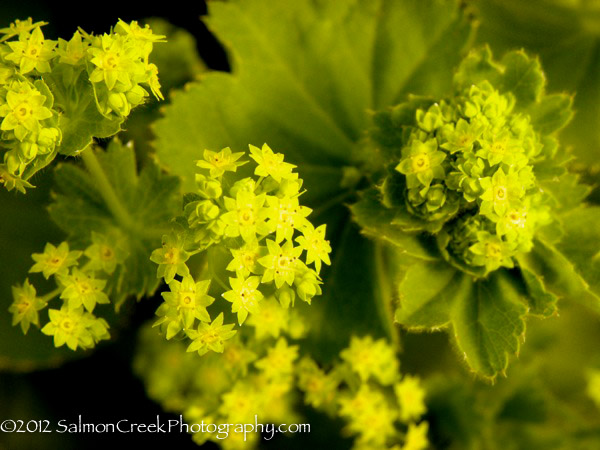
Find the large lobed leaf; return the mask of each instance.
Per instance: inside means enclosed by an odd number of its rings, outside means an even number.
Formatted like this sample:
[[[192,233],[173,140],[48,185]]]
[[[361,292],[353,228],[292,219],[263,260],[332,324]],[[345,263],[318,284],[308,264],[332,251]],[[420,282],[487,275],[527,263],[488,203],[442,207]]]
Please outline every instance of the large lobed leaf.
[[[323,296],[315,299],[311,308],[313,332],[309,339],[321,359],[329,358],[343,348],[350,334],[391,334],[391,313],[388,309],[393,281],[386,278],[387,268],[377,246],[360,236],[341,202],[351,194],[342,167],[365,161],[362,146],[363,133],[370,125],[370,112],[405,101],[409,93],[440,96],[451,87],[453,69],[461,59],[472,29],[455,2],[440,0],[374,0],[295,1],[238,0],[210,3],[206,23],[228,49],[233,73],[209,73],[174,96],[172,104],[164,109],[164,117],[155,124],[157,158],[164,167],[183,178],[186,190],[193,188],[194,160],[200,159],[204,148],[217,149],[229,146],[238,151],[266,142],[297,166],[307,192],[301,198],[316,210],[310,220],[326,221],[334,252],[331,268],[324,273]],[[425,244],[408,238],[415,252],[429,253]]]
[[[106,234],[119,230],[127,244],[128,256],[120,270],[116,271],[111,282],[115,287],[113,301],[119,307],[127,297],[135,295],[138,299],[156,290],[159,281],[156,276],[156,265],[149,260],[150,253],[161,245],[161,237],[167,228],[168,221],[177,214],[180,203],[178,199],[179,183],[177,178],[165,175],[153,164],[147,164],[138,175],[133,147],[114,140],[110,144],[106,152],[97,152],[100,169],[108,181],[117,201],[126,212],[126,217],[118,217],[105,201],[99,189],[98,181],[91,178],[88,172],[71,164],[64,164],[57,167],[55,173],[57,192],[50,207],[50,215],[59,226],[70,235],[70,240],[83,246],[88,245],[91,241],[91,232]]]

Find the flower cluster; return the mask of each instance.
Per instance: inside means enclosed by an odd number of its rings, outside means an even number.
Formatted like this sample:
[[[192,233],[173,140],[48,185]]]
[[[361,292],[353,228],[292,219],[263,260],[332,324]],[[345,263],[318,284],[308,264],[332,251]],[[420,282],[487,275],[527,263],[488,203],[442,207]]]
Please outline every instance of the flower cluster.
[[[221,424],[230,423],[235,424],[254,423],[256,415],[261,423],[300,423],[304,421],[295,410],[300,410],[295,393],[299,390],[303,395],[305,403],[333,417],[340,418],[346,423],[345,432],[356,437],[353,449],[423,450],[428,447],[427,433],[429,424],[421,418],[426,411],[424,400],[425,394],[418,378],[400,374],[396,356],[391,346],[383,339],[375,340],[369,336],[352,338],[350,346],[341,352],[341,358],[327,372],[308,356],[299,357],[298,346],[289,344],[287,336],[262,340],[244,330],[224,344],[223,354],[211,353],[202,358],[196,358],[187,352],[184,342],[178,341],[169,343],[159,338],[149,327],[142,331],[138,354],[134,363],[134,369],[143,380],[150,396],[161,403],[166,410],[182,414],[188,423]],[[244,443],[242,430],[233,428],[226,438],[215,433],[193,433],[193,440],[200,445],[210,439],[224,449],[254,449],[259,445],[259,433],[249,432]],[[289,333],[289,338],[294,339],[300,337]]]
[[[119,264],[123,263],[127,255],[126,242],[117,236],[106,236],[92,232],[91,243],[84,251],[71,250],[66,241],[57,246],[47,243],[43,253],[31,255],[35,263],[30,269],[30,273],[41,273],[45,279],[53,278],[57,285],[56,289],[39,298],[35,288],[27,279],[23,285],[13,287],[13,296],[14,300],[9,309],[13,316],[13,325],[19,324],[25,334],[32,324],[40,327],[39,312],[47,307],[49,302],[58,297],[62,304],[59,309],[48,309],[49,321],[41,328],[42,333],[53,337],[55,346],[59,347],[66,344],[71,350],[93,348],[99,341],[109,339],[108,324],[104,319],[96,317],[94,310],[98,304],[108,304],[111,287],[109,283]]]
[[[23,192],[32,185],[26,181],[33,173],[51,162],[60,148],[65,130],[79,120],[86,104],[96,105],[100,113],[108,118],[128,116],[132,108],[142,103],[149,93],[141,86],[146,85],[157,98],[162,99],[156,66],[148,61],[153,42],[162,42],[164,36],[153,35],[149,27],[142,28],[135,21],[128,24],[120,20],[111,33],[95,36],[77,30],[70,41],[46,39],[41,28],[46,22],[33,22],[31,18],[25,21],[17,21],[6,28],[0,29],[0,34],[4,35],[0,40],[0,150],[3,154],[0,163],[0,180],[8,190],[16,189]],[[71,113],[78,117],[68,117]]]
[[[486,80],[461,91],[453,98],[416,109],[415,125],[406,130],[407,139],[399,160],[394,165],[394,171],[384,183],[383,189],[390,198],[398,194],[390,191],[401,189],[404,206],[414,221],[422,223],[422,228],[438,234],[441,250],[452,263],[477,276],[482,276],[501,267],[514,267],[513,257],[518,253],[530,251],[536,228],[547,223],[549,216],[532,166],[540,156],[544,145],[540,134],[535,131],[527,114],[515,111],[515,99],[510,93],[502,94]]]
[[[74,65],[85,64],[89,58],[88,70],[89,79],[93,84],[101,113],[107,115],[114,113],[120,116],[128,116],[131,109],[143,103],[145,99],[149,95],[143,85],[147,86],[152,92],[156,98],[163,99],[157,74],[158,70],[155,64],[150,63],[148,58],[153,48],[153,42],[165,42],[165,36],[153,34],[149,26],[140,27],[136,21],[129,23],[119,20],[112,33],[95,36],[85,35],[85,43],[76,32],[71,41],[62,43],[63,54],[62,59]],[[83,48],[86,52],[82,53]]]
[[[156,312],[159,317],[155,325],[160,326],[168,339],[182,333],[192,340],[189,350],[204,354],[209,350],[223,352],[223,342],[235,335],[234,324],[223,325],[223,314],[212,320],[206,308],[216,300],[208,293],[212,283],[207,280],[197,282],[190,273],[187,263],[193,255],[199,255],[206,259],[206,272],[217,284],[218,296],[231,303],[231,311],[236,314],[239,326],[247,321],[256,328],[257,335],[278,337],[280,331],[287,327],[289,317],[288,308],[293,305],[297,297],[309,304],[313,297],[321,293],[319,273],[323,263],[329,264],[330,243],[325,239],[325,225],[314,227],[307,218],[312,210],[300,204],[302,181],[293,170],[295,166],[284,161],[283,154],[275,153],[265,144],[261,149],[250,145],[250,156],[256,163],[254,173],[258,178],[240,176],[238,170],[249,161],[241,161],[242,152],[234,153],[228,148],[217,151],[205,150],[203,159],[197,162],[200,173],[196,176],[197,192],[184,196],[184,215],[176,220],[177,229],[163,238],[163,246],[153,252],[151,259],[158,264],[158,275],[168,283],[170,292],[162,293],[165,301]],[[226,272],[229,276],[227,281],[223,276]]]
[[[336,364],[329,373],[324,372],[314,361],[306,356],[298,365],[298,386],[305,394],[305,402],[332,415],[342,417],[347,424],[345,431],[350,435],[356,436],[354,448],[358,449],[379,448],[420,450],[428,447],[427,434],[428,422],[417,423],[425,412],[424,393],[417,378],[409,376],[401,377],[395,353],[391,346],[383,339],[375,340],[370,336],[360,338],[353,336],[349,346],[340,353],[343,362]]]
[[[244,431],[243,424],[254,424],[257,416],[260,423],[298,423],[300,419],[293,410],[295,372],[298,356],[298,346],[289,344],[288,339],[300,337],[292,333],[286,337],[280,336],[276,342],[271,338],[264,340],[251,333],[241,333],[223,343],[222,353],[211,352],[201,358],[187,351],[183,341],[167,342],[147,327],[142,333],[139,352],[134,363],[134,370],[143,378],[150,396],[155,400],[161,402],[166,410],[181,414],[188,423],[209,425],[234,424],[226,437],[216,433],[193,431],[193,440],[200,445],[209,440],[219,444],[223,449],[256,448],[260,433]]]

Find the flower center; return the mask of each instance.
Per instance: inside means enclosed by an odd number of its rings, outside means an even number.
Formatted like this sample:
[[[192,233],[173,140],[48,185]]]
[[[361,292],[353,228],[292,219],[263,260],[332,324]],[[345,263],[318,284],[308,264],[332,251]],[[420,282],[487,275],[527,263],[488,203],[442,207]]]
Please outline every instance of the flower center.
[[[488,258],[493,259],[500,259],[502,254],[502,249],[500,245],[493,243],[486,243],[486,254]]]
[[[180,299],[180,306],[186,308],[194,307],[193,306],[193,298],[192,293],[188,292],[186,292],[181,294]]]
[[[252,209],[248,208],[244,208],[239,211],[239,215],[238,215],[240,223],[243,224],[248,224],[250,225],[254,223],[254,215]]]
[[[495,197],[497,200],[501,201],[505,200],[507,195],[506,188],[507,187],[501,186],[500,186],[496,188]]]
[[[491,147],[491,151],[495,153],[502,154],[504,154],[506,150],[506,147],[504,142],[500,141],[501,142],[494,142]]]
[[[105,55],[103,63],[105,69],[108,70],[116,70],[118,66],[118,58],[116,54],[111,52],[110,52]]]
[[[23,102],[15,108],[14,113],[17,119],[21,122],[25,121],[29,116],[33,114],[33,110],[27,102]]]
[[[174,264],[176,261],[178,257],[178,250],[174,248],[170,248],[165,254],[165,259],[168,265],[169,264]]]
[[[102,248],[101,255],[104,260],[111,260],[113,257],[114,253],[110,247],[106,246],[105,246]]]
[[[64,318],[60,323],[60,328],[64,331],[68,333],[72,333],[74,326],[74,324],[72,320],[68,318]]]
[[[430,162],[429,158],[426,154],[423,154],[413,157],[412,167],[414,172],[421,172],[426,170],[430,168]]]

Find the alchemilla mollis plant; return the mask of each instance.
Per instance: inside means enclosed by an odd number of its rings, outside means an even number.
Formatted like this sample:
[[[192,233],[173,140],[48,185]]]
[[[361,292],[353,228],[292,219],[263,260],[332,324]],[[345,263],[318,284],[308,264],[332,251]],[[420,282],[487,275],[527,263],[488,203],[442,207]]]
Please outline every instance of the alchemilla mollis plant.
[[[523,35],[523,44],[508,46],[498,24],[520,9],[491,0],[460,2],[452,0],[336,0],[332,2],[235,0],[209,3],[205,23],[229,54],[230,73],[205,69],[188,34],[159,20],[117,22],[108,32],[97,34],[78,28],[70,37],[52,39],[41,21],[17,20],[0,29],[0,172],[5,229],[34,207],[47,212],[60,233],[45,218],[29,220],[33,231],[10,277],[1,274],[8,296],[6,319],[22,336],[10,342],[15,347],[35,339],[39,349],[0,356],[16,368],[43,366],[59,355],[71,357],[120,340],[136,301],[153,304],[154,318],[141,327],[132,366],[151,399],[190,424],[205,423],[220,427],[259,421],[273,424],[311,423],[310,435],[281,434],[271,443],[258,433],[231,432],[226,438],[211,432],[192,432],[191,440],[200,445],[210,441],[225,449],[306,446],[365,449],[488,448],[593,448],[597,445],[598,351],[589,343],[568,351],[569,342],[596,342],[600,309],[597,171],[588,154],[600,154],[589,123],[595,109],[554,78],[558,64]],[[582,7],[552,0],[536,0],[531,8],[547,11],[564,30],[579,22],[589,41],[572,52],[582,52],[599,34]],[[51,191],[41,205],[34,194]],[[598,82],[583,90],[591,97]]]

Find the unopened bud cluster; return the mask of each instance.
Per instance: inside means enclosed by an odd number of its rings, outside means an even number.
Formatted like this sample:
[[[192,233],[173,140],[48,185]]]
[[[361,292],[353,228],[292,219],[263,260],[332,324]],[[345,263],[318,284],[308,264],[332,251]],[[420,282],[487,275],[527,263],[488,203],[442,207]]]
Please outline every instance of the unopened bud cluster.
[[[543,146],[540,135],[533,129],[528,115],[516,112],[514,97],[509,94],[502,94],[489,83],[485,81],[462,90],[453,98],[416,110],[415,126],[405,130],[408,136],[395,170],[403,176],[405,207],[412,216],[423,223],[423,228],[438,233],[440,247],[449,259],[467,270],[479,275],[504,267],[512,268],[514,254],[530,251],[536,227],[548,222],[548,214],[544,206],[532,165],[542,151]]]

